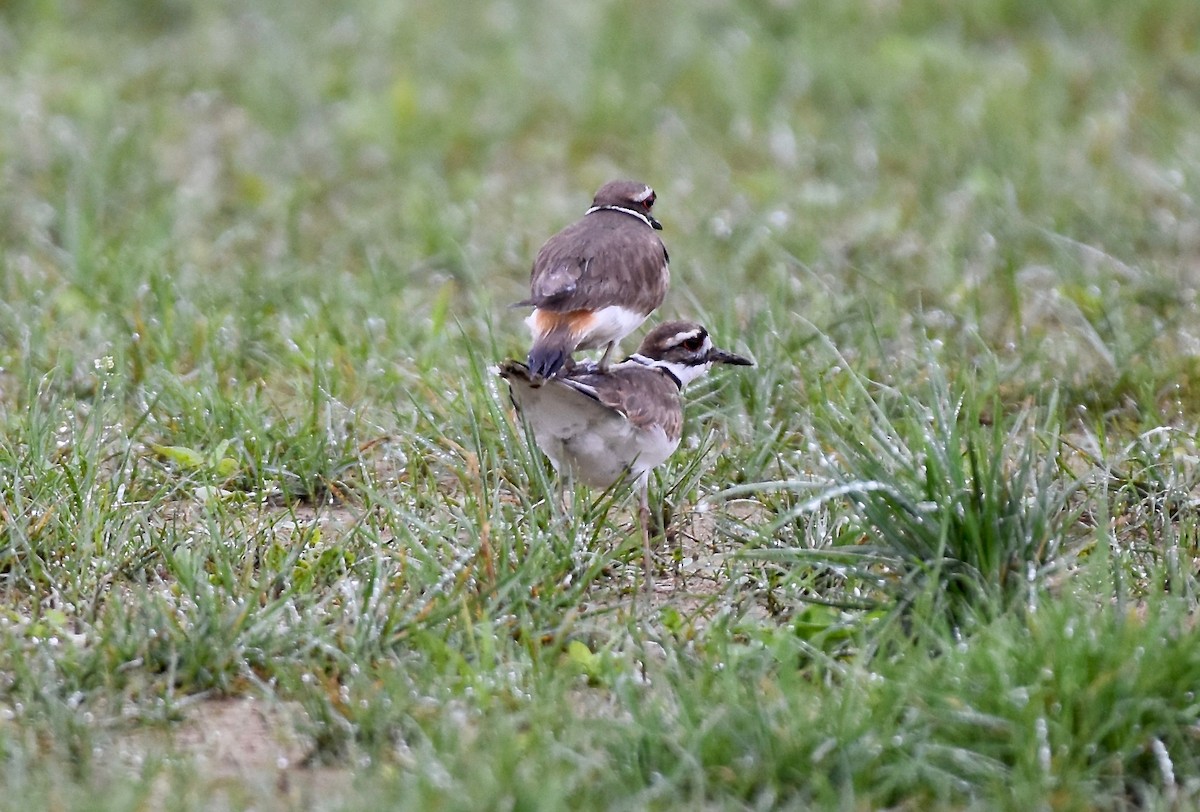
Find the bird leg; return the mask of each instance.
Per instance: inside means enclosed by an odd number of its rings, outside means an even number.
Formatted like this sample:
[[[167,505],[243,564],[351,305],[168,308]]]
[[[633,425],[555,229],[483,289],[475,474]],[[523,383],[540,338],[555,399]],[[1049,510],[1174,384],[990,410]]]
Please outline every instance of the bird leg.
[[[643,543],[644,590],[648,602],[654,590],[653,571],[653,555],[650,540],[650,512],[648,500],[648,479],[643,477],[639,489],[639,514]]]
[[[608,368],[609,359],[616,345],[617,341],[612,341],[607,344],[604,352],[600,359],[598,364],[600,372],[607,372]]]
[[[681,586],[686,587],[686,573],[683,566],[683,543],[680,530],[672,528],[671,523],[673,512],[673,507],[665,495],[661,502],[656,504],[651,512],[651,529],[652,537],[661,537],[663,545],[670,549],[671,556],[677,589]]]
[[[558,505],[564,522],[569,517],[574,516],[574,479],[569,475],[558,477]]]

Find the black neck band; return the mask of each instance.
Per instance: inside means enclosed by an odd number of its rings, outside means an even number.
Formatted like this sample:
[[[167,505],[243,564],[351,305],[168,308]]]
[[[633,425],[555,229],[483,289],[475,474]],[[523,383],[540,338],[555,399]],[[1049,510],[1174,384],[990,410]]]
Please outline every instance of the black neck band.
[[[657,362],[640,354],[636,354],[629,356],[626,360],[632,362],[654,369],[668,376],[676,385],[681,391],[683,386],[682,382],[671,370],[667,365]]]

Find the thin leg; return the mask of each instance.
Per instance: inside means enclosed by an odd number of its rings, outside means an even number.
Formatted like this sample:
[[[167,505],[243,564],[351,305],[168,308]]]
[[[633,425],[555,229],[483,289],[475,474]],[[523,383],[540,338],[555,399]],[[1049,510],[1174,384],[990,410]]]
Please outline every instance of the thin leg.
[[[562,515],[565,519],[574,515],[574,481],[572,477],[568,476],[560,476],[558,479],[558,505]]]
[[[684,566],[683,533],[681,529],[671,530],[671,520],[673,513],[672,506],[664,495],[662,502],[657,505],[653,517],[656,523],[656,535],[661,535],[664,545],[670,545],[676,588],[687,588],[687,574]]]
[[[644,589],[647,600],[652,596],[654,590],[653,569],[653,555],[650,540],[650,511],[648,501],[648,480],[642,479],[639,490],[639,515],[643,540]]]
[[[601,372],[607,372],[609,359],[616,345],[616,340],[608,343],[602,356],[599,362],[599,368]]]

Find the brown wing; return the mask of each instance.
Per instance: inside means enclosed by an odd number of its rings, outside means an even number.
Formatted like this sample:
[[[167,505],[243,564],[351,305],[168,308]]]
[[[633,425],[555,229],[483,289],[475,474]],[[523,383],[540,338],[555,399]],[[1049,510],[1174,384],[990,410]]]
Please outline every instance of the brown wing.
[[[668,262],[667,250],[652,228],[630,215],[613,211],[596,211],[555,235],[539,250],[531,272],[531,297],[519,303],[555,311],[592,310],[615,304],[623,304],[647,313],[659,306],[666,294],[668,280],[664,271]]]
[[[629,422],[641,430],[660,424],[670,439],[681,437],[683,416],[678,386],[663,373],[647,367],[633,367],[622,369],[612,369],[606,373],[588,373],[571,375],[571,379],[586,387],[600,403],[625,415]]]
[[[614,417],[615,408],[602,400],[590,386],[576,386],[567,378],[535,383],[527,366],[517,361],[509,360],[500,365],[499,374],[508,381],[513,405],[530,420],[539,436],[556,439],[560,441],[592,431]]]

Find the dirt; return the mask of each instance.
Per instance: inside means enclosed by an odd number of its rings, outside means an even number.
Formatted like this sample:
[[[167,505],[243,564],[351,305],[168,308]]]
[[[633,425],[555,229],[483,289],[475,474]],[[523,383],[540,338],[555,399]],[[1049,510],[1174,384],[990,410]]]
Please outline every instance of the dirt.
[[[734,560],[742,545],[731,537],[718,532],[718,522],[722,517],[750,521],[760,518],[762,508],[754,502],[743,501],[729,504],[700,503],[676,514],[661,557],[669,562],[658,570],[651,599],[651,610],[657,612],[667,607],[673,608],[699,628],[716,611],[727,605],[719,599],[729,594],[729,587],[744,566]],[[752,600],[744,609],[748,615],[765,619],[768,613],[765,607]]]
[[[297,729],[297,721],[303,717],[298,706],[250,697],[202,699],[185,710],[183,720],[168,731],[138,731],[122,742],[122,756],[135,767],[153,757],[163,759],[164,768],[152,788],[145,808],[171,808],[184,798],[202,800],[204,808],[214,810],[251,808],[260,810],[321,809],[325,799],[345,798],[353,783],[353,770],[347,767],[333,768],[308,764],[314,743]],[[176,767],[195,778],[182,782],[171,782]]]

